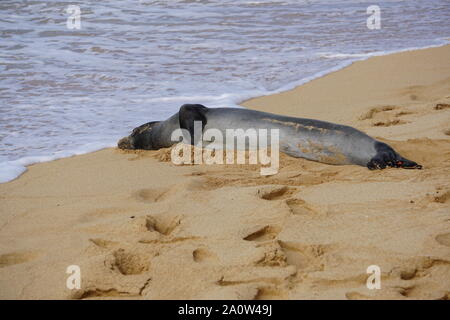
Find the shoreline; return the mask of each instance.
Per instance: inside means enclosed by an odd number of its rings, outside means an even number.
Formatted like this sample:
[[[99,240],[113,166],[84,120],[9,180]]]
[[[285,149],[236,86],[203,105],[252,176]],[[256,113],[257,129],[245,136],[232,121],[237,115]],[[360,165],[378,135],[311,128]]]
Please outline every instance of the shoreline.
[[[0,184],[0,299],[357,299],[449,299],[450,259],[448,253],[450,245],[449,220],[450,186],[448,175],[450,160],[450,97],[447,92],[450,82],[450,44],[435,48],[371,57],[287,91],[244,101],[243,106],[260,110],[349,124],[390,144],[404,156],[425,165],[423,170],[392,170],[372,171],[356,166],[333,166],[280,155],[280,172],[275,176],[261,177],[256,167],[247,165],[175,166],[168,160],[169,150],[127,152],[112,148],[28,166],[27,171],[15,180]],[[376,264],[382,271],[382,290],[370,290],[366,287],[367,267]],[[82,272],[81,290],[71,290],[65,287],[69,265],[78,265]]]
[[[277,94],[293,90],[310,82],[321,78],[333,73],[338,72],[344,69],[349,67],[353,64],[358,62],[362,62],[375,57],[382,57],[401,53],[405,53],[415,51],[426,50],[436,48],[444,47],[450,45],[450,39],[445,39],[439,44],[432,45],[421,47],[411,47],[397,50],[389,51],[374,52],[366,54],[351,54],[341,53],[336,55],[350,56],[355,55],[355,59],[355,60],[347,62],[326,70],[318,72],[315,74],[309,77],[289,83],[277,89],[269,91],[266,94],[248,98],[241,101],[236,104],[241,105],[247,102],[254,99]],[[361,57],[356,57],[356,56],[361,55]]]
[[[269,91],[262,95],[258,95],[238,101],[236,105],[245,107],[247,103],[256,99],[279,94],[285,92],[291,91],[310,82],[314,81],[326,76],[342,70],[349,67],[354,64],[360,62],[365,61],[374,57],[381,57],[396,54],[414,51],[425,50],[443,47],[450,45],[450,40],[444,39],[442,43],[423,47],[414,47],[384,52],[376,52],[362,55],[368,55],[360,58],[355,58],[355,60],[343,63],[340,64],[332,68],[317,73],[309,77],[284,85],[277,89]],[[8,173],[1,173],[0,176],[5,178],[0,179],[0,184],[12,181],[18,178],[27,171],[29,166],[40,163],[48,162],[94,152],[110,148],[115,148],[112,143],[108,146],[97,148],[87,147],[87,145],[91,145],[96,143],[90,143],[83,146],[79,146],[78,149],[70,150],[64,150],[57,152],[63,155],[26,156],[18,159],[4,162],[11,169],[7,169]],[[79,151],[83,149],[91,149],[87,151]]]

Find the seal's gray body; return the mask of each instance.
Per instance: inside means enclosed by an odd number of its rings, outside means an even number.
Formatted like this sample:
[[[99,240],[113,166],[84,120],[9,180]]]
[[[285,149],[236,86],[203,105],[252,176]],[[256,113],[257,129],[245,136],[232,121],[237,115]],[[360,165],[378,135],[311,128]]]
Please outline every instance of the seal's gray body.
[[[205,114],[208,120],[203,130],[216,129],[220,130],[225,138],[227,129],[254,129],[258,131],[262,129],[267,129],[269,134],[271,129],[279,129],[279,143],[280,151],[295,157],[299,157],[330,164],[354,164],[365,165],[377,153],[374,146],[375,140],[360,131],[350,127],[317,120],[289,117],[246,109],[226,108],[219,108],[215,109],[208,109]],[[268,146],[271,140],[267,138]]]
[[[199,105],[183,105],[178,113],[164,121],[148,123],[136,128],[130,136],[123,139],[119,142],[119,147],[131,149],[158,149],[171,146],[178,141],[172,141],[172,133],[177,129],[186,129],[193,135],[194,120],[203,122],[202,132],[206,132],[210,129],[219,130],[225,138],[228,129],[258,130],[267,129],[269,134],[271,129],[279,129],[279,149],[283,152],[294,157],[299,157],[330,164],[353,164],[371,167],[371,161],[374,168],[390,166],[403,167],[406,160],[410,166],[420,167],[415,163],[403,158],[387,145],[374,139],[362,132],[352,127],[317,120],[291,117],[246,109],[234,108],[209,108]],[[213,145],[216,149],[224,141],[215,141],[212,145],[210,141],[204,141],[204,146]],[[395,165],[395,161],[403,163]],[[267,139],[269,146],[271,139]]]

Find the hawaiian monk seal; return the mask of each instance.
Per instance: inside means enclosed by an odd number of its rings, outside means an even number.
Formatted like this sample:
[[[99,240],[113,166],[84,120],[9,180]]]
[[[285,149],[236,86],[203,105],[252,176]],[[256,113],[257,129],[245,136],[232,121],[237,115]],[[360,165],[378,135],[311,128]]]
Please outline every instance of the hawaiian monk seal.
[[[383,169],[387,167],[421,169],[422,166],[413,161],[404,158],[391,147],[385,143],[376,140],[364,133],[352,127],[318,120],[290,117],[252,110],[236,108],[210,108],[197,104],[184,104],[178,112],[165,121],[156,121],[147,123],[136,128],[132,131],[131,135],[122,139],[118,143],[118,147],[122,149],[139,149],[154,150],[171,146],[178,142],[170,140],[173,131],[180,128],[185,129],[194,137],[194,121],[201,121],[203,131],[210,129],[217,129],[225,133],[225,129],[279,129],[279,149],[286,154],[324,163],[341,165],[348,164],[354,164],[367,167],[371,169]]]

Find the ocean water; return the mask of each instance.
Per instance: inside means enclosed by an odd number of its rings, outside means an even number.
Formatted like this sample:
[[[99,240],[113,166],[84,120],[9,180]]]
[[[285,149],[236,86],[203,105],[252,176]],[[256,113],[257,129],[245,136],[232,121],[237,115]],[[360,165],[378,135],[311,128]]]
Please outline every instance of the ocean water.
[[[1,0],[0,8],[0,182],[12,180],[22,172],[28,164],[84,153],[115,145],[116,141],[144,122],[163,119],[174,113],[183,103],[200,103],[212,107],[235,106],[244,99],[285,90],[370,56],[411,49],[442,45],[450,38],[450,0],[375,1],[285,0],[274,1],[218,0],[177,0],[155,1],[149,0],[55,1]],[[368,7],[374,4],[380,7],[381,29],[371,30],[366,25]],[[72,13],[66,11],[71,4],[80,7],[80,29],[69,29],[67,23]]]

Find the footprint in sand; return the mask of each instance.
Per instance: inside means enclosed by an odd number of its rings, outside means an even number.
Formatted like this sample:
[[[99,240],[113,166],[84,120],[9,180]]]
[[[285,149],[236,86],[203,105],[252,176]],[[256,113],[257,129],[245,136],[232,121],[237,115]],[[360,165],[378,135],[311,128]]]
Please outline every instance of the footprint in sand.
[[[362,120],[373,119],[376,114],[397,109],[397,107],[393,106],[384,106],[382,107],[378,107],[372,108],[367,112],[361,116],[360,117],[359,119]]]
[[[360,118],[360,120],[373,120],[372,126],[378,126],[385,127],[409,123],[405,121],[398,118],[405,115],[413,114],[408,111],[404,111],[396,112],[400,108],[396,106],[384,106],[382,107],[378,107],[370,109],[367,113],[363,114]]]
[[[120,291],[114,288],[104,289],[97,288],[93,288],[91,289],[90,289],[79,291],[75,293],[71,296],[71,299],[81,300],[86,299],[113,298],[124,297],[129,297],[131,298],[136,296],[137,295],[132,295],[128,292]]]
[[[145,219],[145,228],[149,231],[155,231],[165,236],[169,235],[180,225],[182,217],[178,215],[174,216],[169,216],[165,215],[155,216],[148,215]]]
[[[450,104],[444,103],[439,103],[435,105],[434,109],[437,110],[441,110],[448,109],[450,108]]]
[[[406,268],[402,270],[401,270],[399,275],[401,280],[410,280],[414,279],[417,275],[417,271],[418,272],[417,268],[411,267],[410,268]]]
[[[118,242],[107,240],[99,238],[91,238],[88,240],[96,246],[103,249],[108,249],[118,245]]]
[[[374,299],[370,297],[359,293],[355,291],[351,291],[353,292],[347,292],[345,295],[348,300],[369,300]]]
[[[375,126],[380,127],[378,126],[385,127],[393,126],[396,125],[405,124],[408,122],[398,119],[392,119],[394,120],[378,121],[375,122],[371,125]]]
[[[252,300],[280,300],[287,299],[288,297],[287,293],[283,290],[275,287],[273,286],[267,286],[265,287],[259,287],[255,296]]]
[[[255,266],[274,267],[285,267],[287,266],[285,253],[282,249],[277,241],[267,242],[256,246],[263,249],[262,256],[255,261]]]
[[[280,200],[285,198],[295,192],[295,188],[290,188],[286,186],[268,186],[257,190],[257,194],[261,199],[268,200]]]
[[[158,189],[142,189],[133,193],[133,198],[141,202],[152,203],[160,201],[164,199],[167,192],[167,190],[160,191],[162,190]]]
[[[290,209],[293,215],[308,215],[315,214],[315,211],[310,208],[307,206],[305,201],[301,199],[293,198],[288,198],[290,199],[286,199],[286,203]]]
[[[279,241],[280,246],[285,254],[286,258],[287,265],[293,265],[301,270],[316,271],[320,271],[324,269],[323,260],[323,256],[325,253],[325,249],[320,245],[302,245],[297,243],[289,242]]]
[[[199,249],[195,249],[192,254],[193,255],[193,259],[194,261],[199,263],[217,260],[217,256],[212,252],[209,250],[205,248],[197,248]]]
[[[281,230],[281,228],[277,226],[273,226],[267,225],[263,227],[257,227],[256,230],[251,230],[247,232],[246,231],[247,235],[246,235],[242,238],[247,241],[264,241],[271,240],[275,239]]]
[[[122,275],[134,275],[141,274],[149,269],[149,258],[143,255],[121,249],[118,249],[112,253],[112,256],[108,257],[107,260],[110,264],[112,269],[118,270]]]
[[[445,233],[436,236],[435,239],[439,244],[450,247],[450,233]]]
[[[10,266],[27,262],[33,260],[39,255],[35,252],[26,252],[18,253],[20,252],[15,252],[13,253],[9,253],[0,255],[0,268],[6,267]]]

